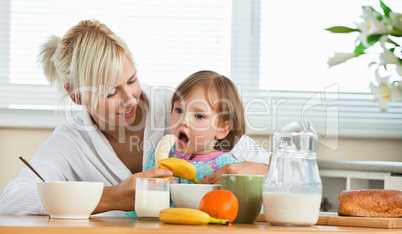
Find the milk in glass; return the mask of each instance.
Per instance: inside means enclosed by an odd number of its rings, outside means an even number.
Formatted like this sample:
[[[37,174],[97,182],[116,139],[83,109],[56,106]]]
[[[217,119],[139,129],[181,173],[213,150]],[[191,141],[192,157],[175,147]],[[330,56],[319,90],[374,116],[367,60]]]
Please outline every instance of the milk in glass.
[[[138,191],[136,194],[135,206],[135,210],[138,217],[159,217],[159,213],[162,209],[169,208],[170,204],[169,197],[169,192],[165,191]]]
[[[170,207],[170,200],[169,179],[153,178],[137,178],[135,204],[135,210],[138,218],[159,218],[159,212],[164,209]]]

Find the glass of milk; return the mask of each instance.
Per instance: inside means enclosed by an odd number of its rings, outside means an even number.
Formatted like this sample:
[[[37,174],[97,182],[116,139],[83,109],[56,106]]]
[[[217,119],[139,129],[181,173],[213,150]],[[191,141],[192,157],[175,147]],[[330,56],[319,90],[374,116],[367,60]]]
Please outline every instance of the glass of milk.
[[[136,185],[135,210],[138,218],[150,218],[155,219],[159,218],[159,213],[162,209],[169,208],[170,204],[169,179],[155,178],[137,178]]]
[[[322,194],[322,184],[318,169],[316,157],[317,143],[317,136],[314,132],[302,131],[300,132],[279,132],[271,134],[271,148],[272,154],[270,158],[270,167],[264,179],[263,190],[263,200],[265,220],[273,225],[294,226],[308,226],[313,225],[318,221]]]

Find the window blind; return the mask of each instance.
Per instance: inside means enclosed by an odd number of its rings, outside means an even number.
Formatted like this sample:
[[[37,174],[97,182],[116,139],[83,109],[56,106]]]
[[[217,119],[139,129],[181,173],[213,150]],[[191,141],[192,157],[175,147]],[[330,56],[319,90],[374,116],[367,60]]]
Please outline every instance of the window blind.
[[[86,1],[78,0],[64,1],[42,0],[37,1],[23,0],[8,0],[1,3],[2,33],[1,50],[2,58],[0,80],[0,104],[3,114],[13,109],[31,109],[44,110],[55,109],[58,101],[58,95],[55,88],[50,87],[36,61],[39,48],[53,34],[62,37],[67,30],[81,20],[88,19],[96,19],[105,24],[110,28],[127,43],[138,66],[138,74],[141,82],[150,84],[171,85],[175,86],[182,80],[195,71],[206,69],[215,70],[224,74],[229,73],[230,41],[230,15],[231,9],[229,1],[201,0],[192,1],[182,0],[165,1],[161,0],[151,0],[147,1],[135,0],[122,0]]]
[[[140,80],[145,83],[177,86],[179,82],[192,73],[203,69],[214,70],[230,77],[238,86],[246,109],[248,134],[265,135],[294,120],[311,122],[321,136],[402,138],[402,102],[392,102],[388,112],[381,113],[369,89],[369,82],[374,80],[374,72],[367,67],[376,57],[357,58],[347,63],[328,69],[326,62],[335,52],[349,52],[353,50],[356,34],[332,34],[323,29],[337,25],[354,27],[353,22],[360,22],[361,5],[370,5],[380,9],[378,0],[308,0],[304,1],[290,0],[273,1],[263,0],[176,0],[168,1],[158,0],[142,1],[138,0],[90,1],[79,0],[63,1],[41,0],[37,1],[21,0],[1,0],[0,77],[0,126],[45,127],[55,127],[62,119],[53,117],[58,97],[55,89],[49,87],[36,62],[39,47],[52,34],[61,36],[80,20],[95,18],[104,23],[126,41],[136,60]],[[385,3],[397,12],[402,12],[402,3],[397,0],[386,0]]]

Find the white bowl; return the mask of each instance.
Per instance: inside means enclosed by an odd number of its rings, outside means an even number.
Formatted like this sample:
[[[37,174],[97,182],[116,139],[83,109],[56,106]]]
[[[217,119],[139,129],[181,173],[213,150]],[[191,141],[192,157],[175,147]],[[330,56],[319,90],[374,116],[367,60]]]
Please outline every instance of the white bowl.
[[[199,209],[199,205],[203,196],[207,193],[213,190],[220,189],[220,184],[170,184],[170,191],[172,200],[175,207],[188,208]]]
[[[99,202],[103,191],[104,183],[102,182],[69,181],[59,181],[55,182],[39,182],[37,184],[39,195],[43,205],[49,214],[51,218],[70,219],[88,219],[90,215],[95,209]]]

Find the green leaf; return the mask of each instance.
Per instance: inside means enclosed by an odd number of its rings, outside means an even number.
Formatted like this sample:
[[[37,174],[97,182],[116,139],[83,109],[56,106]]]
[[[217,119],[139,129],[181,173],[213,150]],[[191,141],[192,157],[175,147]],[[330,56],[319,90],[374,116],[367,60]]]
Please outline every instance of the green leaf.
[[[391,35],[397,37],[402,37],[402,32],[400,31],[395,31],[395,27],[394,26],[394,31],[389,33]]]
[[[356,56],[363,54],[364,54],[364,50],[368,48],[364,46],[362,42],[359,42],[361,43],[357,46],[356,47],[354,51],[354,54],[358,55]]]
[[[380,3],[382,10],[383,8],[384,14],[388,19],[389,17],[390,12],[391,12],[393,11],[380,0]]]
[[[374,44],[379,41],[382,35],[383,34],[371,34],[373,35],[369,35],[367,38],[367,42],[371,45],[375,45]]]
[[[399,47],[399,44],[389,38],[387,38],[387,42],[392,44],[398,47]]]
[[[335,27],[326,28],[325,30],[335,33],[348,33],[358,31],[358,32],[361,30],[342,26],[333,26]]]

